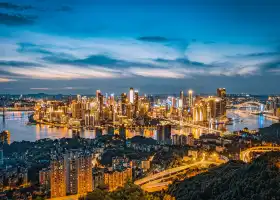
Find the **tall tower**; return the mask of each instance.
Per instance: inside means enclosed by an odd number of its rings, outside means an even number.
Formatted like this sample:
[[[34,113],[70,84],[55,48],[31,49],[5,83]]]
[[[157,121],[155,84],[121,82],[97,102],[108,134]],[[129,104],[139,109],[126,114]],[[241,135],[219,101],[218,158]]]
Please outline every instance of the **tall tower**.
[[[129,101],[132,105],[134,102],[134,89],[131,87],[129,91]]]
[[[193,92],[194,91],[190,90],[188,91],[188,95],[189,107],[192,107],[193,105]]]
[[[127,115],[126,114],[126,108],[127,98],[127,94],[126,93],[122,93],[121,96],[121,111],[123,116]]]
[[[56,157],[56,158],[52,160],[50,165],[51,173],[51,198],[61,197],[66,196],[66,170],[65,161],[63,157]]]
[[[134,104],[135,108],[134,113],[136,114],[139,108],[139,94],[138,90],[135,90],[134,99]]]
[[[218,88],[217,91],[217,96],[221,98],[225,98],[226,96],[226,89],[224,88]]]

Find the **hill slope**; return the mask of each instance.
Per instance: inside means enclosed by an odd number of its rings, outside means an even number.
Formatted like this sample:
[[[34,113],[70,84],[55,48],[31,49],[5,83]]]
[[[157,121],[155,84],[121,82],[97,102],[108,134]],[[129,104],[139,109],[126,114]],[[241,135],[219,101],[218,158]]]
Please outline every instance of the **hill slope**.
[[[183,181],[175,183],[168,188],[168,193],[178,200],[250,200],[267,200],[280,199],[280,171],[278,167],[280,162],[280,152],[270,152],[260,157],[250,164],[245,164],[241,162],[236,162],[232,161],[222,166],[213,169],[207,172]]]

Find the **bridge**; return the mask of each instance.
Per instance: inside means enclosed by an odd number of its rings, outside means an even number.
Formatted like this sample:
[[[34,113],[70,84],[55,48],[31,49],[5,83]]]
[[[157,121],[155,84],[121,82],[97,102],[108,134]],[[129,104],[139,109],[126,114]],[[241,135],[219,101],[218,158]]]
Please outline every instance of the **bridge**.
[[[208,166],[212,164],[219,165],[226,162],[226,161],[221,160],[211,161],[207,161],[203,159],[201,161],[174,168],[165,170],[156,174],[154,174],[138,180],[133,183],[140,186],[141,186],[142,189],[146,191],[151,192],[159,191],[163,189],[166,189],[171,182],[169,178],[173,178],[180,174],[184,173],[184,171],[188,169],[193,167],[197,167]]]
[[[230,134],[232,133],[228,131],[224,131],[215,129],[208,127],[195,124],[187,122],[180,121],[176,120],[169,119],[169,121],[175,124],[180,126],[184,126],[200,129],[207,132],[208,133],[218,133],[222,135]]]
[[[264,152],[262,153],[273,151],[280,151],[280,146],[257,146],[259,147],[255,147],[249,148],[245,150],[240,152],[240,160],[244,161],[245,162],[250,162],[252,158],[251,157],[251,153],[254,152],[260,153]]]
[[[261,112],[263,112],[265,107],[265,105],[257,101],[249,101],[245,102],[239,104],[231,105],[229,106],[234,107],[238,109],[245,108],[249,108],[249,110],[257,110]]]

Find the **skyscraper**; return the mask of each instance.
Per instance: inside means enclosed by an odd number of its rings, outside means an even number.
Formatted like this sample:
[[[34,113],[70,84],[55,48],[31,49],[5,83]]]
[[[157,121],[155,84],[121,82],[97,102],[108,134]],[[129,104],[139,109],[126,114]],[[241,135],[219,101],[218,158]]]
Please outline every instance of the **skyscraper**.
[[[126,108],[127,98],[127,94],[126,93],[122,93],[121,96],[121,112],[124,117],[126,114]]]
[[[51,182],[51,198],[61,197],[66,196],[66,170],[65,161],[63,157],[59,156],[55,156],[52,160],[50,165],[51,173],[51,178],[50,176]]]
[[[0,143],[5,144],[10,144],[10,132],[7,130],[6,130],[0,133]]]
[[[217,96],[221,98],[225,98],[226,96],[226,89],[224,88],[218,88],[217,91]]]
[[[138,109],[139,111],[139,94],[138,90],[135,90],[134,97],[134,113],[136,116]]]
[[[134,102],[134,89],[131,87],[129,91],[129,101],[132,105]]]
[[[188,101],[189,107],[192,107],[193,105],[193,92],[194,91],[190,90],[188,92]]]

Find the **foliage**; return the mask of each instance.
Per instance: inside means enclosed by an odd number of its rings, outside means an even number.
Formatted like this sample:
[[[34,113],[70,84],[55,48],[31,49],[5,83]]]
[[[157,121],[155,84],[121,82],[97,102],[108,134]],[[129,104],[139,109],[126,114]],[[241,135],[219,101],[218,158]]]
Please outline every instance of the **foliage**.
[[[260,200],[280,199],[280,175],[279,170],[280,154],[279,152],[271,152],[257,158],[252,164],[245,164],[241,162],[232,161],[219,167],[212,169],[207,172],[185,180],[181,182],[178,181],[170,186],[167,193],[179,200],[187,199],[194,200],[238,200],[240,199],[245,200],[249,199]]]
[[[131,183],[127,183],[125,186],[125,187],[117,189],[116,191],[110,192],[103,190],[99,189],[95,189],[93,192],[89,193],[88,194],[85,198],[85,200],[98,200],[102,199],[107,200],[160,200],[161,198],[157,196],[144,192],[140,187]]]

